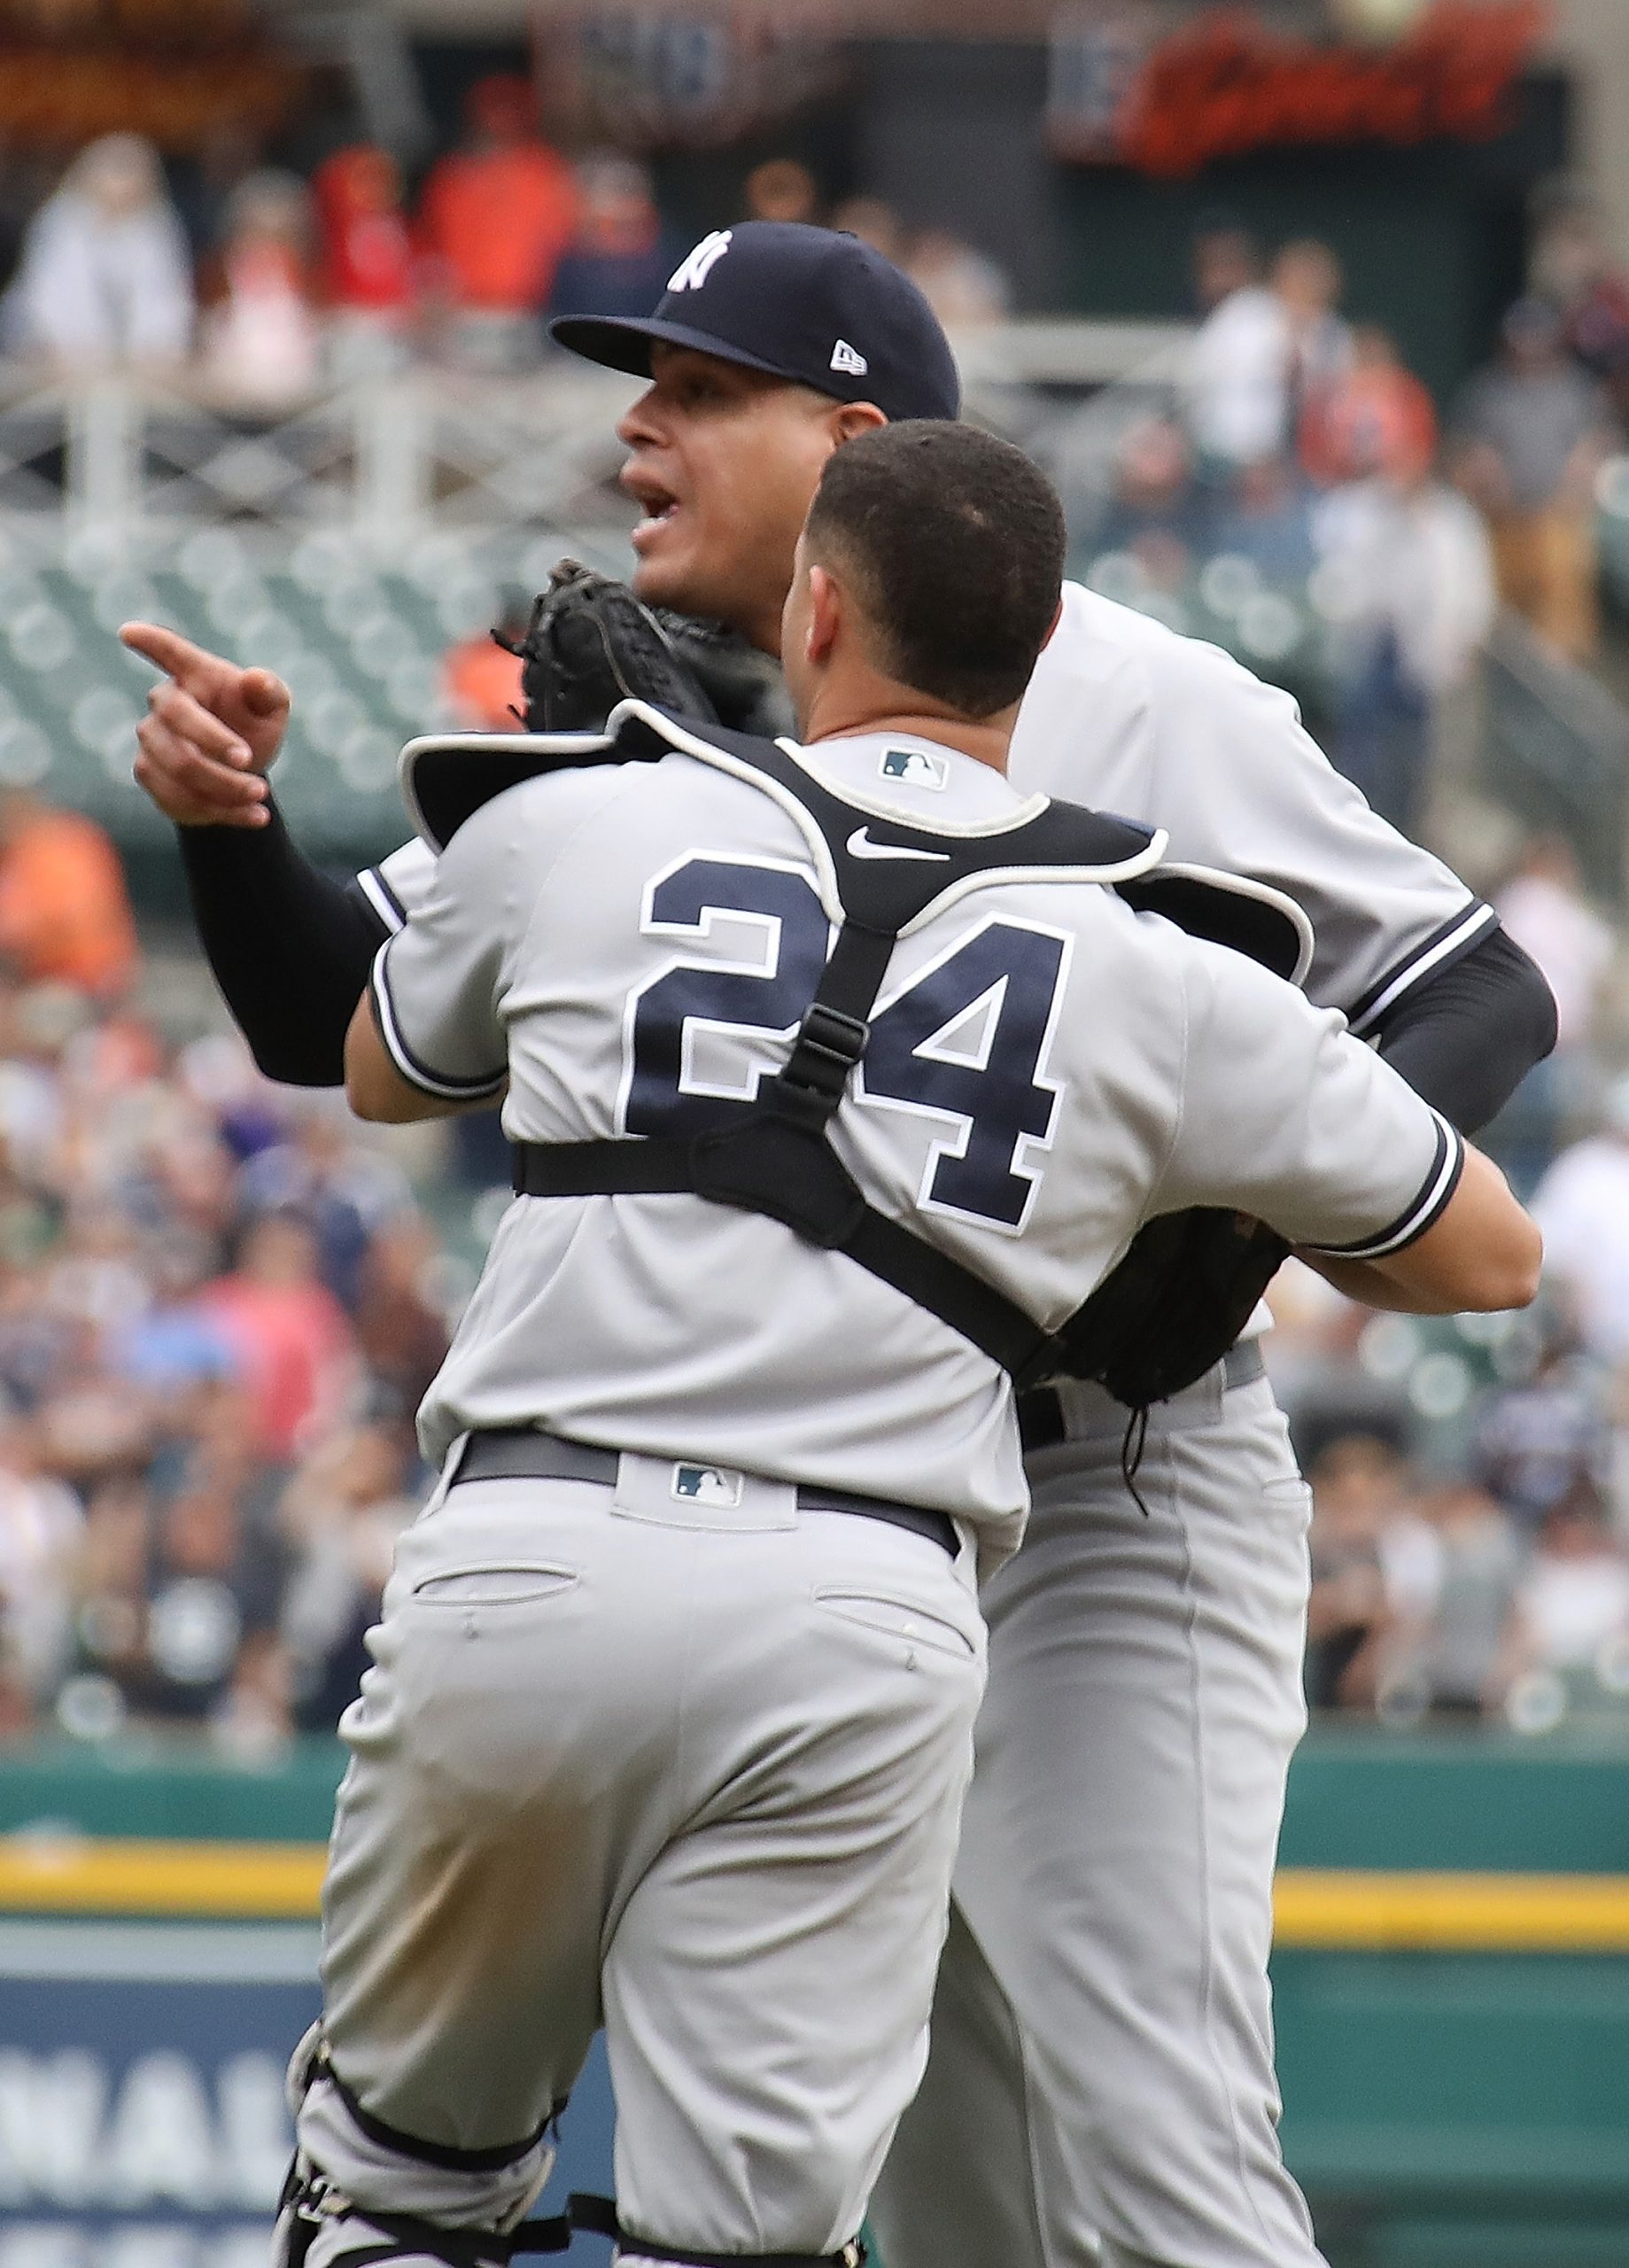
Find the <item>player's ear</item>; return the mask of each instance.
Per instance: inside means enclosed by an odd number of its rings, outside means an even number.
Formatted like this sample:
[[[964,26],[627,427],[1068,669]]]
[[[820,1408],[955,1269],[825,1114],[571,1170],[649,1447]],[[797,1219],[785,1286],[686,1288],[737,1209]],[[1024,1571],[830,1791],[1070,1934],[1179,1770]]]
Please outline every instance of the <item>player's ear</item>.
[[[876,405],[867,402],[841,404],[829,413],[834,448],[888,423],[885,415]]]
[[[810,664],[818,668],[828,662],[841,632],[846,600],[842,587],[826,568],[811,563],[809,569],[809,591],[806,625],[804,634],[804,652]]]

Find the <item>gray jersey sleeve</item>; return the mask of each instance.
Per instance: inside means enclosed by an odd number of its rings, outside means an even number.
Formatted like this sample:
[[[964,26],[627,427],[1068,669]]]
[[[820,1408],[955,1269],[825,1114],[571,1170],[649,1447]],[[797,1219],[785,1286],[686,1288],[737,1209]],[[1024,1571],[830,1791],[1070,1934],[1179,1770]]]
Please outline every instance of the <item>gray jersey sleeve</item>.
[[[1393,829],[1330,765],[1302,726],[1295,702],[1222,652],[1070,584],[1059,630],[1042,657],[1020,711],[1012,765],[1015,784],[1122,812],[1169,830],[1173,856],[1254,878],[1283,889],[1301,905],[1315,928],[1315,953],[1305,988],[1312,999],[1343,1010],[1355,1031],[1367,1032],[1402,993],[1496,927],[1496,917],[1446,865]]]
[[[518,845],[504,824],[500,801],[475,814],[437,861],[427,852],[410,913],[399,912],[395,934],[381,947],[374,964],[370,987],[380,1034],[398,1071],[410,1084],[445,1101],[475,1101],[498,1094],[507,1076],[507,1037],[499,1010],[507,969],[523,925]]]
[[[1470,946],[1495,925],[1496,917],[1444,864],[1393,829],[1331,765],[1303,727],[1296,704],[1286,692],[1263,683],[1217,649],[1186,641],[1184,683],[1153,711],[1155,793],[1149,818],[1171,826],[1167,813],[1183,812],[1182,830],[1204,835],[1209,862],[1276,885],[1298,900],[1312,922],[1315,950],[1305,988],[1311,999],[1344,1010],[1354,1029],[1362,1033],[1412,984]]]
[[[1438,1218],[1453,1192],[1463,1161],[1463,1145],[1456,1133],[1371,1051],[1349,1035],[1338,1014],[1313,1007],[1290,987],[1235,954],[1183,937],[1187,1040],[1181,1118],[1150,1211],[1162,1213],[1194,1205],[1223,1205],[1252,1213],[1296,1244],[1363,1259],[1377,1258],[1415,1241]]]

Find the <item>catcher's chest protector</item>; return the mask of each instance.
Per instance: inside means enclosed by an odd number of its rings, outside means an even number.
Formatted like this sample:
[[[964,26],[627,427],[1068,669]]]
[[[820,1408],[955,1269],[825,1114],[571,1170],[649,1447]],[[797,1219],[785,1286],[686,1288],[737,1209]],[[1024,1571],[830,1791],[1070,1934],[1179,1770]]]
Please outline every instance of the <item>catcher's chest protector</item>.
[[[851,804],[818,781],[786,746],[718,728],[681,724],[641,703],[626,703],[599,737],[480,736],[412,743],[403,755],[404,789],[425,835],[438,850],[471,812],[502,788],[562,765],[651,760],[677,750],[718,766],[774,798],[804,833],[837,936],[785,1067],[761,1084],[756,1101],[702,1134],[514,1146],[516,1192],[532,1196],[687,1192],[770,1216],[821,1248],[841,1251],[960,1332],[1025,1386],[1050,1377],[1098,1375],[1081,1357],[1080,1311],[1054,1334],[976,1273],[870,1204],[826,1134],[870,1037],[869,1020],[898,936],[997,874],[1020,880],[1041,869],[1113,887],[1136,908],[1160,912],[1190,931],[1240,949],[1288,978],[1299,975],[1309,944],[1304,920],[1287,899],[1230,878],[1161,865],[1166,839],[1148,827],[1056,801],[1020,825],[980,836],[943,834]]]

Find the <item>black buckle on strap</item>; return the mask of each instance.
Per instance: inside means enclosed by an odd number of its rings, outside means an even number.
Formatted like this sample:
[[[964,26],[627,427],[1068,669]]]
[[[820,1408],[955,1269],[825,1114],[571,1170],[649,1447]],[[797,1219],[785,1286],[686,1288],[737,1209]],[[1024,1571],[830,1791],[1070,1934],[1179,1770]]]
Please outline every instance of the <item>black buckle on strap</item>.
[[[849,1073],[861,1058],[870,1036],[869,1023],[817,1000],[806,1012],[788,1060],[780,1075],[783,1081],[793,1087],[811,1089],[834,1109],[842,1095]]]

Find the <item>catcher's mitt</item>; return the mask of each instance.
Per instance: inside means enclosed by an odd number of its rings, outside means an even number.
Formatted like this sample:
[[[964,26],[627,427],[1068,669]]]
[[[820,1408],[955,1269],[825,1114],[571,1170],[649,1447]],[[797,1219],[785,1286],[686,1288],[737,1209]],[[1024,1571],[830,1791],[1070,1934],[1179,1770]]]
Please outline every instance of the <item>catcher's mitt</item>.
[[[536,599],[525,632],[518,641],[493,635],[523,662],[524,721],[527,730],[543,734],[600,729],[620,700],[639,697],[682,719],[769,734],[786,729],[789,717],[777,665],[723,627],[646,608],[624,584],[564,558],[552,572],[549,588]]]
[[[1212,1208],[1193,1208],[1152,1220],[1141,1230],[1120,1262],[1073,1319],[1067,1332],[1064,1375],[1093,1379],[1134,1410],[1167,1398],[1196,1381],[1230,1349],[1290,1247],[1282,1238],[1245,1215]]]

